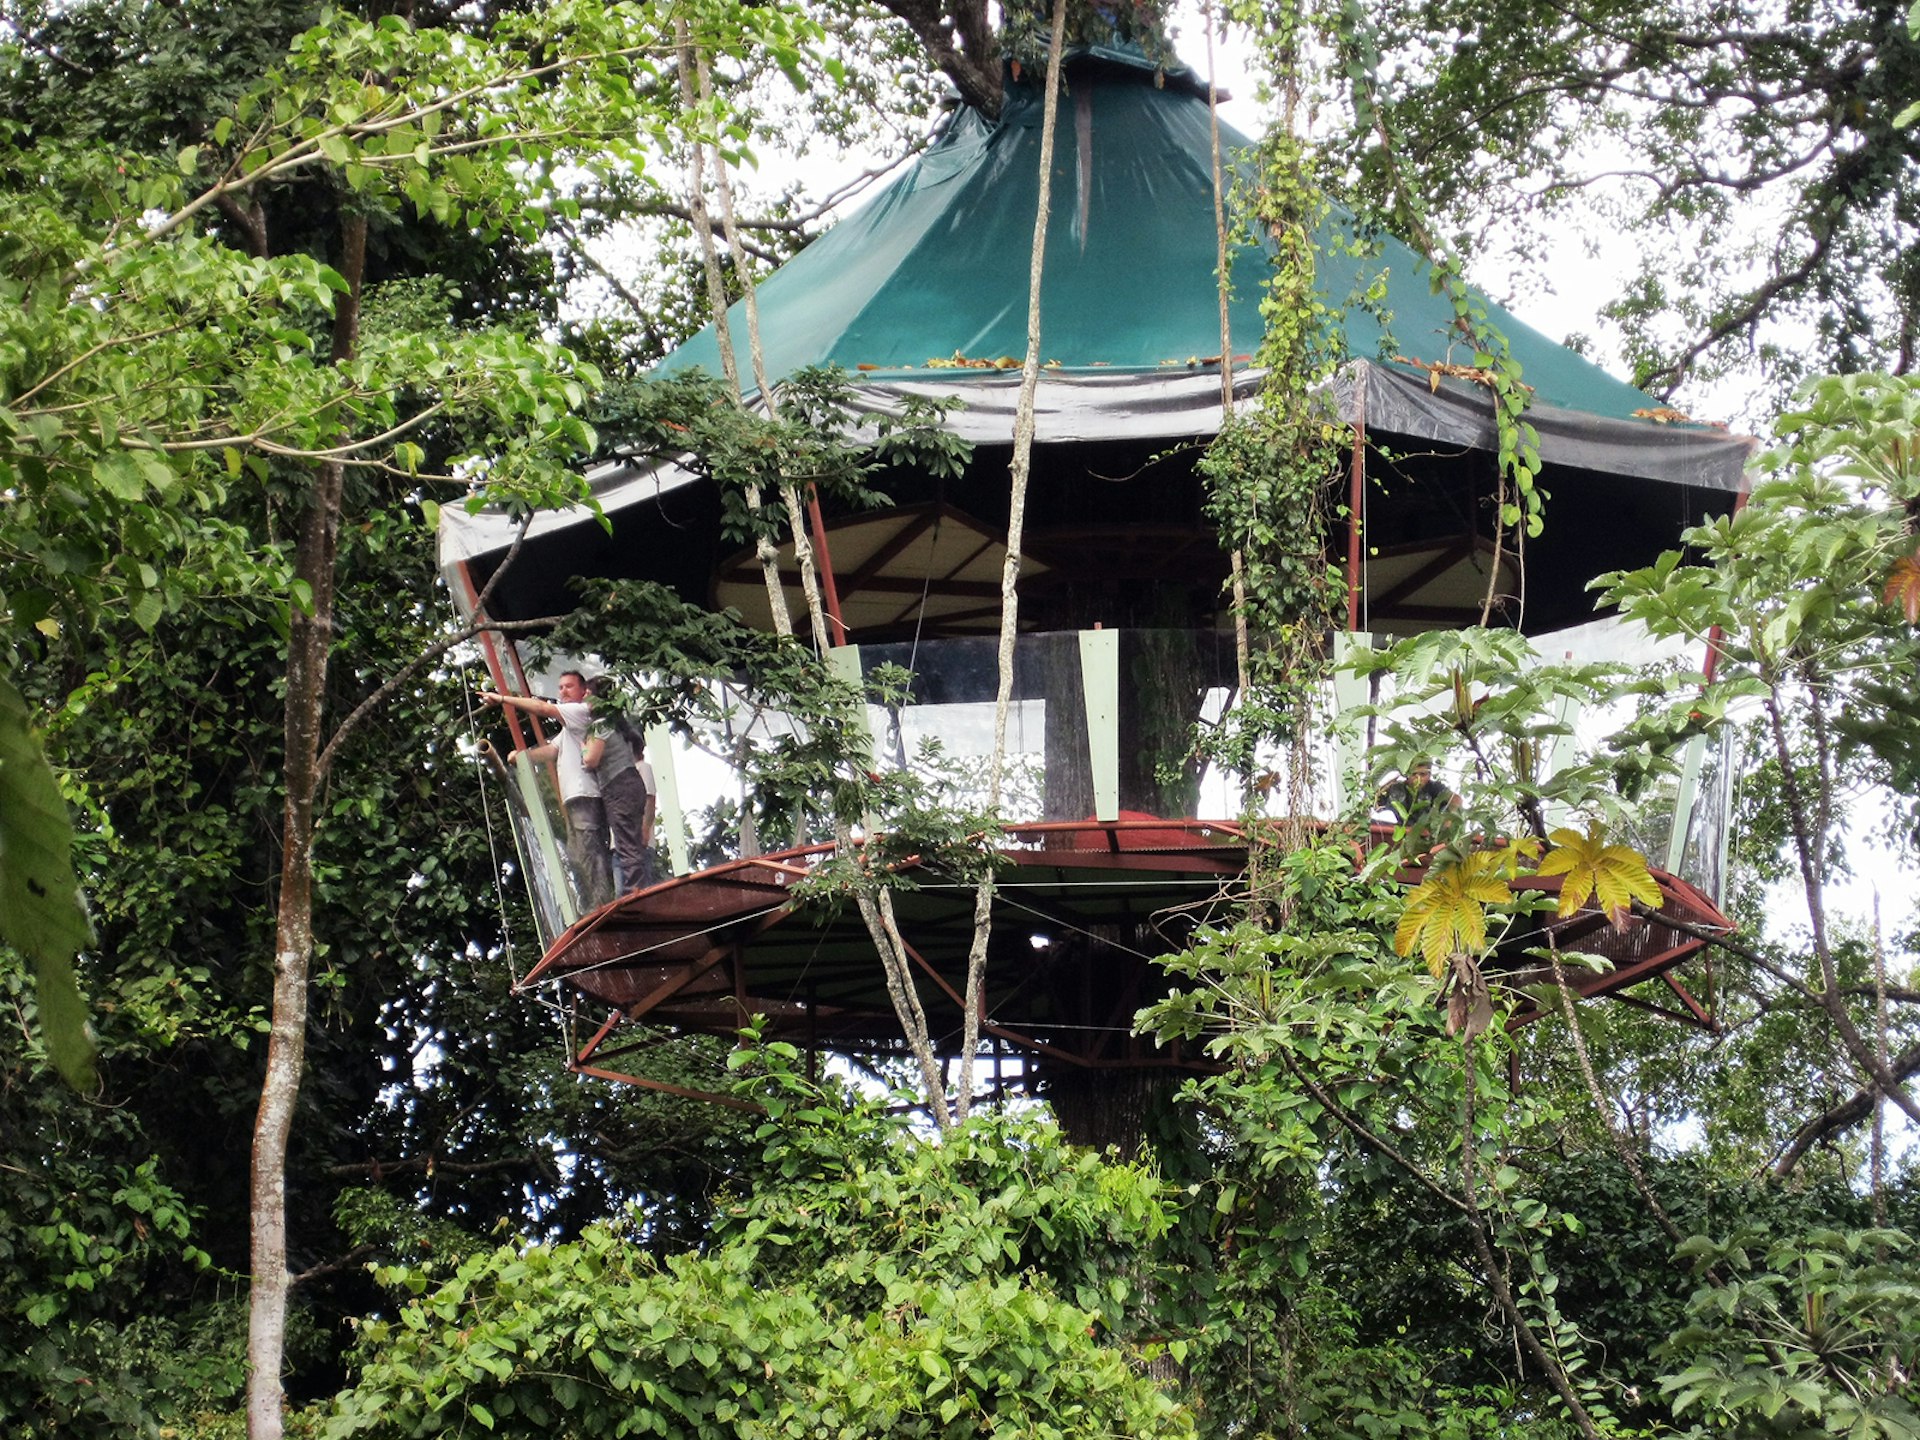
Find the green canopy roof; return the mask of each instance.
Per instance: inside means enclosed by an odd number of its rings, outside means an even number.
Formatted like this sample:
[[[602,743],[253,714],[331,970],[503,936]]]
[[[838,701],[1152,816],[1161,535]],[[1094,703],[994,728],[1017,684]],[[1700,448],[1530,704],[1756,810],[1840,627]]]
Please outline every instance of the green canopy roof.
[[[955,357],[991,360],[1025,355],[1028,269],[1036,207],[1042,91],[1033,81],[1008,83],[1003,116],[996,122],[962,109],[935,145],[872,202],[839,223],[765,281],[757,292],[768,373],[776,378],[813,364],[894,374]],[[1080,50],[1070,62],[1062,98],[1043,289],[1042,354],[1062,370],[1169,371],[1220,354],[1208,105],[1186,71],[1160,77],[1138,57],[1110,50]],[[1351,358],[1469,363],[1473,356],[1423,258],[1391,236],[1367,236],[1369,254],[1352,256],[1353,218],[1335,206],[1321,225],[1318,287],[1329,304],[1346,312],[1342,345]],[[1622,420],[1657,403],[1483,299],[1490,322],[1506,337],[1538,402]],[[1259,304],[1270,261],[1260,246],[1242,245],[1233,256],[1232,347],[1235,356],[1256,352],[1263,332]],[[710,326],[665,359],[662,369],[719,368],[718,345]],[[743,307],[736,304],[729,322],[743,377],[749,375]],[[1251,142],[1223,126],[1222,148],[1244,167]],[[1384,282],[1384,304],[1347,308],[1377,280]]]
[[[1185,70],[1159,76],[1135,55],[1092,49],[1079,51],[1067,66],[1043,292],[1043,376],[1036,409],[1039,442],[1197,438],[1217,431],[1221,418],[1210,124],[1205,96]],[[893,183],[765,280],[757,291],[768,372],[777,379],[807,366],[835,364],[855,373],[854,404],[870,411],[896,410],[903,394],[960,395],[967,404],[947,420],[954,432],[980,445],[1011,442],[1018,371],[927,367],[929,361],[1023,356],[1042,100],[1037,85],[1009,83],[1000,121],[961,110],[941,138]],[[1346,310],[1341,344],[1350,359],[1331,387],[1341,415],[1365,433],[1481,450],[1496,448],[1492,406],[1484,389],[1394,360],[1466,363],[1473,359],[1425,260],[1391,236],[1374,236],[1364,256],[1352,254],[1353,217],[1334,207],[1322,226],[1318,284],[1329,306]],[[1749,442],[1713,429],[1633,417],[1656,403],[1486,301],[1535,395],[1530,413],[1546,463],[1597,477],[1629,476],[1730,492],[1740,487]],[[449,507],[442,515],[441,552],[445,565],[510,549],[523,535],[519,516]],[[616,461],[588,476],[604,514],[652,501],[696,478],[668,462],[640,467]],[[1247,244],[1233,255],[1232,355],[1254,354],[1264,333],[1258,307],[1270,264],[1263,248]],[[666,357],[661,370],[721,369],[711,327]],[[598,515],[572,510],[536,516],[527,538],[578,525],[599,528]],[[750,376],[743,305],[730,315],[741,375]],[[1240,395],[1251,396],[1261,377],[1243,364],[1235,374]],[[1377,304],[1348,307],[1378,281]],[[1227,130],[1222,145],[1245,152],[1249,142]]]

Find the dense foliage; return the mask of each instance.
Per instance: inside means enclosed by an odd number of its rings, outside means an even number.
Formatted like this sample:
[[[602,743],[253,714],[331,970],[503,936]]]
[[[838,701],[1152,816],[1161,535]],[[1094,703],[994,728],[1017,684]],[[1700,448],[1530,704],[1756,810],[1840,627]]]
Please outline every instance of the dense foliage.
[[[1035,1437],[1192,1435],[1191,1418],[1129,1362],[1130,1307],[1141,1256],[1167,1228],[1165,1187],[1144,1170],[1069,1150],[1050,1126],[1031,1120],[980,1119],[934,1143],[906,1136],[879,1104],[821,1091],[794,1075],[790,1046],[762,1050],[771,1074],[749,1089],[766,1108],[752,1186],[723,1202],[709,1247],[653,1263],[621,1224],[591,1226],[575,1243],[535,1246],[516,1243],[453,1264],[388,1270],[381,1277],[406,1300],[395,1319],[364,1328],[364,1369],[321,1432],[330,1436],[413,1436],[481,1428],[509,1433],[605,1435],[967,1435],[982,1431]]]

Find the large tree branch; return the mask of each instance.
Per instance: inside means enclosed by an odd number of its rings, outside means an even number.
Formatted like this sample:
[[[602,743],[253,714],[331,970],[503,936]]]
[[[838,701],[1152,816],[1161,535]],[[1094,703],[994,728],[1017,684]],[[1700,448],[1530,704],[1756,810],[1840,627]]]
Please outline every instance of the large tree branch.
[[[556,625],[562,617],[542,617],[537,619],[509,622],[489,621],[469,626],[436,642],[411,660],[358,705],[338,726],[319,757],[319,776],[323,781],[341,745],[354,728],[413,674],[454,647],[482,633],[532,630]],[[533,516],[530,512],[522,519],[511,546],[473,602],[473,612],[482,616],[487,602],[522,551]]]
[[[791,215],[767,215],[736,217],[735,228],[744,233],[806,235],[851,198],[894,171],[927,147],[924,140],[914,143],[898,155],[865,170],[832,190],[805,210]],[[692,207],[662,194],[645,200],[624,199],[606,195],[581,196],[582,209],[595,209],[604,212],[678,219],[692,226],[697,221]],[[749,246],[757,257],[773,262],[779,258],[774,252]]]
[[[1814,995],[1852,1061],[1890,1099],[1914,1120],[1920,1123],[1920,1104],[1890,1072],[1860,1034],[1841,992],[1835,960],[1827,936],[1824,902],[1824,866],[1827,847],[1832,769],[1823,709],[1819,706],[1817,686],[1810,691],[1817,756],[1819,791],[1813,798],[1805,795],[1792,755],[1780,698],[1785,679],[1774,665],[1763,661],[1760,672],[1769,689],[1763,704],[1781,775],[1782,793],[1808,911],[1813,953],[1820,981]]]
[[[479,1161],[448,1161],[430,1154],[389,1161],[374,1160],[337,1163],[328,1167],[327,1174],[339,1178],[364,1176],[376,1181],[413,1172],[425,1174],[480,1175],[525,1168],[543,1169],[547,1158],[538,1152],[528,1151]]]
[[[251,203],[242,203],[238,197],[229,193],[222,193],[216,197],[215,205],[241,232],[245,239],[248,253],[256,258],[263,259],[268,257],[268,243],[267,224],[264,212],[257,200]]]
[[[1823,228],[1815,234],[1813,247],[1798,265],[1777,273],[1747,295],[1741,304],[1713,324],[1708,331],[1647,380],[1646,388],[1665,397],[1680,385],[1696,360],[1707,351],[1731,336],[1752,330],[1775,299],[1804,285],[1827,257],[1832,247],[1832,231]]]
[[[484,633],[518,633],[551,628],[563,620],[565,616],[547,616],[522,621],[489,621],[472,625],[443,637],[415,656],[365,698],[336,728],[320,757],[320,777],[324,779],[344,742],[359,724],[413,675],[455,647]]]
[[[881,0],[882,7],[905,22],[922,44],[929,58],[958,88],[964,101],[991,118],[999,115],[1003,99],[1000,51],[985,0],[926,0]]]
[[[291,1276],[288,1283],[290,1288],[296,1288],[318,1278],[344,1271],[376,1252],[377,1247],[371,1244],[362,1244],[355,1247],[337,1259],[317,1264]]]
[[[1787,1178],[1807,1152],[1829,1136],[1870,1118],[1881,1092],[1879,1086],[1870,1084],[1855,1091],[1850,1097],[1804,1123],[1772,1167],[1774,1177],[1781,1179]],[[1895,1081],[1903,1081],[1920,1071],[1920,1044],[1915,1044],[1889,1060],[1887,1069]]]

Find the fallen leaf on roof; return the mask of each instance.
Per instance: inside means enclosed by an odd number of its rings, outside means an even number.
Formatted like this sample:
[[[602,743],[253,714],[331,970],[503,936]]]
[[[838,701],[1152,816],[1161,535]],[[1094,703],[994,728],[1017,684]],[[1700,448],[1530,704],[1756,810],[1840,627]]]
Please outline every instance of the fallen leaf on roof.
[[[1633,417],[1650,420],[1658,424],[1697,424],[1723,430],[1727,428],[1725,422],[1699,420],[1679,410],[1664,406],[1637,409],[1632,412]]]
[[[926,362],[927,368],[959,368],[1008,370],[1020,368],[1023,363],[1021,359],[1009,356],[994,358],[968,357],[957,350],[951,358],[933,358]]]
[[[1496,384],[1496,374],[1492,369],[1444,362],[1429,362],[1403,355],[1395,355],[1392,362],[1406,365],[1429,373],[1430,389],[1437,391],[1442,377],[1459,378],[1490,389]],[[1518,388],[1529,394],[1534,393],[1534,387],[1516,381]]]

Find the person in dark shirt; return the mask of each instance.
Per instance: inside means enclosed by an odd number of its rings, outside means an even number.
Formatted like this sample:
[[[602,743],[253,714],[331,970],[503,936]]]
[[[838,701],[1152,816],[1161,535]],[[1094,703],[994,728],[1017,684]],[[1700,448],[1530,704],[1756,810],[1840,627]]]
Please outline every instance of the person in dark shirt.
[[[1445,816],[1460,807],[1460,798],[1444,784],[1433,777],[1431,760],[1424,756],[1415,758],[1404,777],[1385,786],[1377,797],[1375,812],[1389,812],[1394,822],[1416,848],[1430,848],[1444,840]]]
[[[603,709],[596,713],[583,755],[584,764],[598,781],[610,828],[623,891],[646,888],[654,882],[655,872],[652,843],[657,789],[652,768],[644,759],[644,735],[625,713]],[[595,700],[608,701],[615,699],[610,677],[602,675],[588,683]]]

